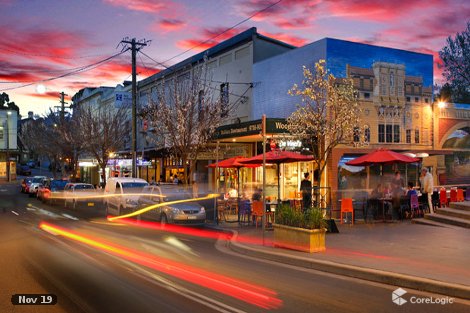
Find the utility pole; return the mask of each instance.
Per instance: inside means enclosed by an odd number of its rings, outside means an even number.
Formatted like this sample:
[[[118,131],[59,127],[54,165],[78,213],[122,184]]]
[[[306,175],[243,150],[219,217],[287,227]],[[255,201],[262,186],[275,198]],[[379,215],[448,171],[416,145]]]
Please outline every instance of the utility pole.
[[[65,102],[65,96],[69,96],[63,92],[61,92],[60,94],[59,92],[60,100],[60,106],[55,106],[55,108],[60,108],[59,117],[60,115],[60,122],[62,126],[65,120],[65,108],[71,108],[71,106],[66,107],[65,105],[69,103]]]
[[[130,41],[129,38],[125,38],[119,43],[124,45],[123,51],[130,48],[126,45],[129,45],[132,53],[132,132],[131,136],[132,166],[132,174],[131,176],[135,178],[137,176],[136,157],[137,144],[136,115],[136,103],[137,95],[136,72],[136,54],[142,47],[146,46],[150,41],[144,39],[139,41],[134,38],[133,37]]]

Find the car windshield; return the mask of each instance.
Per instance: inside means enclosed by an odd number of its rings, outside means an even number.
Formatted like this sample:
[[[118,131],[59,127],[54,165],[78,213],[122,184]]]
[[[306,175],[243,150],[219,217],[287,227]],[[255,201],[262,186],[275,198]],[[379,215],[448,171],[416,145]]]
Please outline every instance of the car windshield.
[[[67,181],[63,180],[52,180],[50,184],[51,189],[59,190],[63,190],[65,186],[67,183]]]
[[[44,178],[33,178],[32,181],[32,183],[42,183],[43,179]]]
[[[162,194],[164,197],[165,201],[173,201],[180,200],[191,199],[192,198],[190,194],[184,190],[176,189],[162,189]]]
[[[87,190],[94,189],[94,186],[90,184],[78,184],[74,186],[74,189],[77,190]]]

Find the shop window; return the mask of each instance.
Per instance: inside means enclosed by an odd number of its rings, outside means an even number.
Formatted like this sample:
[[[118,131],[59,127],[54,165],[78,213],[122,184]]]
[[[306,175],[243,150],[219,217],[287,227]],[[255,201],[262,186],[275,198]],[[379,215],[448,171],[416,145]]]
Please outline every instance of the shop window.
[[[365,99],[369,99],[370,97],[370,93],[366,92],[365,94],[364,92],[364,97]]]

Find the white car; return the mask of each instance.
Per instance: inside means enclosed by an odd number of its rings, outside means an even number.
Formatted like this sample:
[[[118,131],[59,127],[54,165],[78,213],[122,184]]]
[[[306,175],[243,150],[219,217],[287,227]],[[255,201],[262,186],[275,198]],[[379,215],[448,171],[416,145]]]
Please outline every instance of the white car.
[[[70,207],[75,209],[81,206],[95,207],[102,203],[102,198],[95,197],[99,194],[95,188],[92,184],[84,183],[68,183],[65,187],[63,192],[64,198],[64,207]]]
[[[144,208],[156,204],[164,204],[141,215],[145,219],[149,219],[159,221],[163,224],[170,223],[176,224],[199,225],[205,225],[206,215],[205,208],[196,202],[186,201],[191,199],[192,197],[185,189],[170,185],[154,186],[153,185],[144,187],[142,194],[138,199],[138,209]],[[170,202],[183,200],[186,202],[180,203],[172,203]]]
[[[45,180],[46,180],[46,176],[34,176],[29,187],[29,196],[31,197],[36,196],[38,190],[40,185],[43,185]]]
[[[138,178],[120,177],[108,178],[105,188],[106,215],[112,214],[113,215],[120,215],[132,212],[137,208],[139,195],[142,191],[144,187],[149,186],[148,182],[143,179]]]

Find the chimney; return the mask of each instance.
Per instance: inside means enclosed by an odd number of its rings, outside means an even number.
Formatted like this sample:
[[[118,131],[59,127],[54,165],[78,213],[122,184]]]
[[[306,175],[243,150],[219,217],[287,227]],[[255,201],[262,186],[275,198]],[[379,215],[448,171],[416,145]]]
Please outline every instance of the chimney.
[[[33,111],[28,111],[28,117],[29,119],[33,119],[34,113],[33,115]]]

